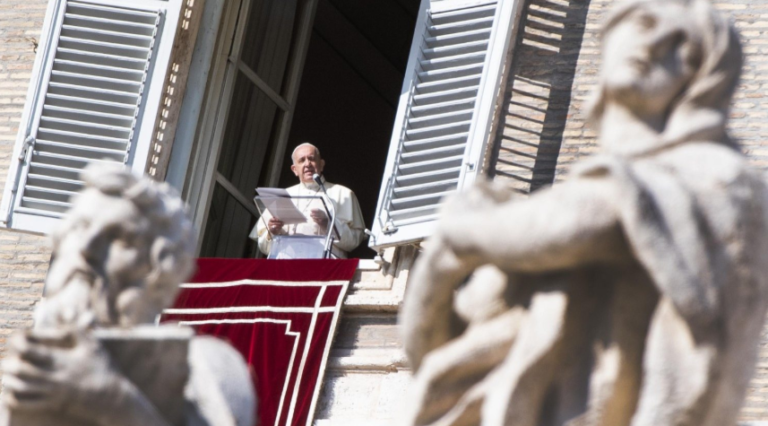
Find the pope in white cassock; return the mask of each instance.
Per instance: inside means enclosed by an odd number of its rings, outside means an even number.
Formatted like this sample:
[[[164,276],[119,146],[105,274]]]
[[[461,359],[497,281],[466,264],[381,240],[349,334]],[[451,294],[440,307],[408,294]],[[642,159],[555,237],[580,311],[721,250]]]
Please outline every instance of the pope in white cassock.
[[[328,182],[322,176],[325,162],[321,157],[319,149],[310,143],[302,143],[293,150],[291,170],[300,180],[299,184],[286,189],[291,196],[323,196],[322,188],[312,179],[315,174],[321,175],[328,195],[335,209],[335,224],[339,237],[334,241],[332,253],[337,257],[346,258],[348,252],[354,250],[364,239],[365,225],[357,198],[349,188]],[[257,240],[260,252],[269,255],[272,235],[290,235],[298,233],[303,234],[326,235],[329,220],[325,212],[306,200],[298,199],[294,201],[298,209],[307,214],[312,220],[307,223],[286,225],[278,218],[272,217],[268,212],[264,212],[263,220],[259,220],[250,235],[250,239]]]

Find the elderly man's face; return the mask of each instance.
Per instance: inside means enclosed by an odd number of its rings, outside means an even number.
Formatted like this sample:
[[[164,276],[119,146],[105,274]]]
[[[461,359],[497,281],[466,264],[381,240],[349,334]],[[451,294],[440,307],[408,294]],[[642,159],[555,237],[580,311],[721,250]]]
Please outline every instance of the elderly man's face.
[[[70,212],[69,226],[56,242],[54,259],[47,280],[48,290],[52,298],[62,293],[64,299],[75,299],[82,303],[83,294],[89,292],[89,303],[96,314],[96,322],[105,325],[119,321],[116,303],[121,292],[130,287],[142,286],[151,269],[149,254],[151,244],[147,220],[132,202],[116,197],[110,197],[95,191],[85,191]],[[76,316],[88,310],[88,306],[73,307],[75,311],[67,314],[68,317]],[[77,320],[77,318],[60,318],[64,322]]]
[[[295,175],[299,178],[302,183],[309,183],[313,182],[313,176],[315,173],[322,174],[325,163],[319,156],[315,148],[311,146],[301,146],[294,154],[291,169]]]

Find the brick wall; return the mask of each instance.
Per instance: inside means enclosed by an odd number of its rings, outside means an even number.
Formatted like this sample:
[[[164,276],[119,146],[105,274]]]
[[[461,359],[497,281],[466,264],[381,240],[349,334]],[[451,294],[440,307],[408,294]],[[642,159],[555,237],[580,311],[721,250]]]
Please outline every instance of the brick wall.
[[[504,99],[501,124],[496,140],[496,152],[491,167],[496,180],[523,194],[563,179],[573,163],[597,151],[596,134],[585,126],[586,106],[597,83],[600,64],[600,50],[598,34],[603,18],[614,2],[609,0],[530,0],[524,15]],[[733,0],[726,2],[715,2],[716,6],[733,19],[741,35],[746,59],[741,84],[735,98],[730,125],[731,135],[739,140],[755,165],[768,171],[768,100],[765,96],[768,77],[768,0]],[[768,326],[762,338],[759,364],[741,416],[742,420],[768,420]]]
[[[35,47],[39,40],[48,0],[0,0],[0,188],[4,187],[26,95],[35,55]],[[32,308],[41,295],[50,256],[46,238],[0,230],[0,358],[4,352],[6,338],[12,331],[31,324]]]

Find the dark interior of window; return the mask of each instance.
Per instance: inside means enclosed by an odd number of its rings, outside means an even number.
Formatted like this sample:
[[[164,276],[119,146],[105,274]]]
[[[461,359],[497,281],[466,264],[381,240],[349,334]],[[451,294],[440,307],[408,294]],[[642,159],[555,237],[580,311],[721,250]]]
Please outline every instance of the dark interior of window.
[[[410,48],[419,4],[419,0],[321,0],[318,5],[315,22],[305,66],[280,182],[281,186],[294,185],[297,179],[288,168],[293,147],[307,140],[317,145],[326,161],[325,177],[330,181],[349,187],[357,194],[368,229],[372,226],[392,130]],[[371,258],[374,254],[364,243],[351,257]]]
[[[367,227],[372,226],[392,130],[419,7],[420,0],[319,0],[286,149],[282,160],[279,186],[288,187],[299,182],[290,170],[290,155],[294,147],[303,142],[311,142],[319,147],[326,162],[325,176],[328,180],[351,188],[359,199]],[[243,200],[252,197],[254,188],[263,184],[270,170],[277,164],[275,142],[284,112],[253,85],[248,73],[256,74],[278,93],[283,91],[286,60],[292,35],[280,28],[291,28],[298,15],[294,0],[253,0],[245,35],[242,58],[247,67],[242,67],[237,79],[218,167],[219,175],[214,191],[203,241],[201,257],[253,257],[258,249],[246,236],[257,219],[243,207]],[[364,242],[350,257],[371,258],[375,253]],[[239,201],[232,194],[243,194]]]

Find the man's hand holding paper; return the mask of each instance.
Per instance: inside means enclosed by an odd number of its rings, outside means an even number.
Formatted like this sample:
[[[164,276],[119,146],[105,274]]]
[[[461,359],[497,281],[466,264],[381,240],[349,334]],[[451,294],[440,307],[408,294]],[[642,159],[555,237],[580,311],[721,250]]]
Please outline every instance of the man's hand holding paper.
[[[319,226],[323,229],[327,229],[328,225],[328,217],[324,211],[320,209],[312,209],[310,213],[311,219]]]

